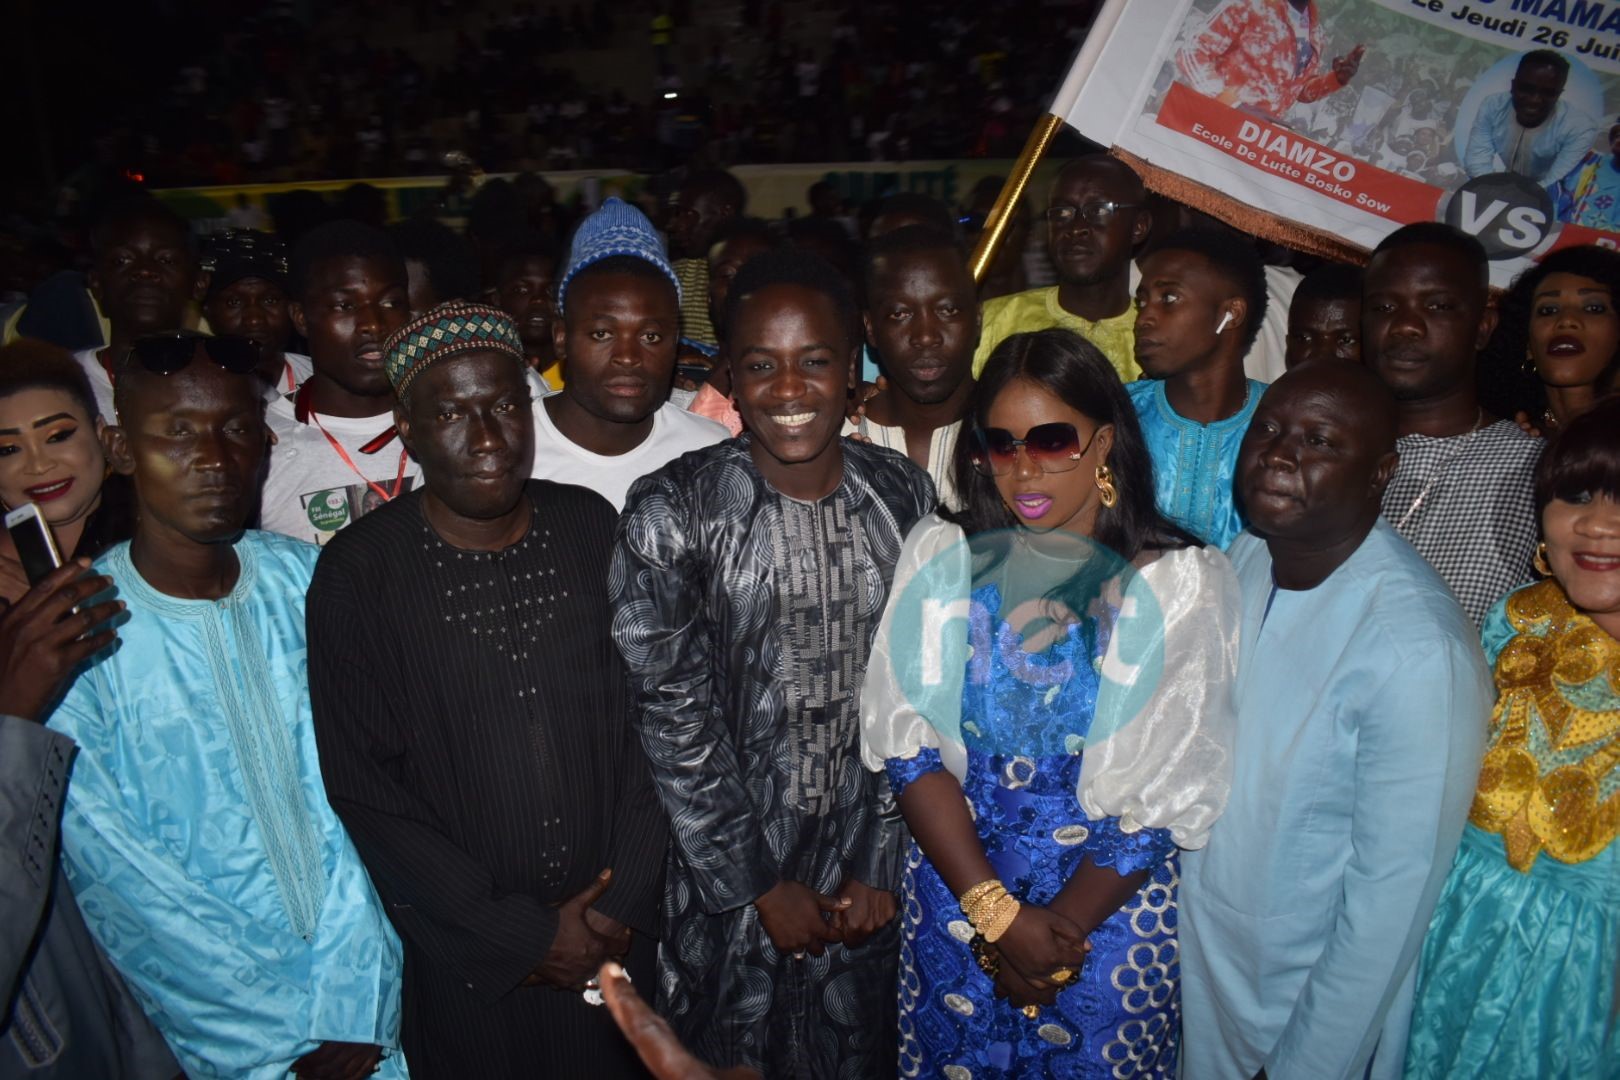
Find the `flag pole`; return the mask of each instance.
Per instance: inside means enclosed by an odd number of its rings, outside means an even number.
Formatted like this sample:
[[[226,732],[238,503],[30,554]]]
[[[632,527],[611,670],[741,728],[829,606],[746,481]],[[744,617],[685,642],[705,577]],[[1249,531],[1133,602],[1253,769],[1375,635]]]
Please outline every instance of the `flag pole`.
[[[996,199],[970,258],[970,269],[975,282],[982,282],[999,248],[1016,207],[1023,196],[1031,177],[1074,107],[1084,82],[1096,65],[1104,44],[1115,28],[1129,0],[1105,0],[1050,108],[1037,122]]]

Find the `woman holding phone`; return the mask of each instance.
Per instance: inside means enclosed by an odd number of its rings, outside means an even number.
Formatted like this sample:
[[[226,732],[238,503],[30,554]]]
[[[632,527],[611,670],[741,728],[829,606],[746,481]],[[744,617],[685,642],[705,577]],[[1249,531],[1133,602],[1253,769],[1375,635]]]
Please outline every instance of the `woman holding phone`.
[[[133,521],[126,480],[109,474],[100,434],[106,423],[99,415],[91,387],[78,364],[68,352],[42,342],[24,339],[0,348],[0,510],[8,511],[33,502],[49,527],[62,560],[96,556],[108,546],[131,536]],[[29,588],[29,582],[10,532],[0,529],[0,599],[12,604]]]

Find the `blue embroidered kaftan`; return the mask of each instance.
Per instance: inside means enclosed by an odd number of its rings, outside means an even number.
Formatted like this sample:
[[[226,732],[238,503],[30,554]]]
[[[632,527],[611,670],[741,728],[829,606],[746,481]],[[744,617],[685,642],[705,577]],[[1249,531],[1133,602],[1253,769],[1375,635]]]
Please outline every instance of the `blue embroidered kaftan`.
[[[1153,460],[1157,500],[1160,512],[1198,538],[1224,550],[1247,524],[1234,497],[1234,481],[1239,447],[1267,384],[1248,379],[1248,393],[1243,407],[1232,416],[1207,425],[1181,417],[1169,404],[1163,379],[1142,379],[1127,385]]]
[[[397,1046],[401,949],[351,842],[327,803],[319,772],[306,677],[304,596],[319,549],[290,539],[250,530],[235,546],[241,572],[231,593],[219,601],[177,599],[155,591],[136,572],[126,542],[104,553],[95,568],[112,578],[129,611],[117,646],[81,675],[49,722],[79,744],[63,821],[63,861],[85,920],[191,1076],[284,1080],[292,1063],[325,1040]],[[406,1076],[402,1058],[395,1052],[383,1060],[380,1077]]]

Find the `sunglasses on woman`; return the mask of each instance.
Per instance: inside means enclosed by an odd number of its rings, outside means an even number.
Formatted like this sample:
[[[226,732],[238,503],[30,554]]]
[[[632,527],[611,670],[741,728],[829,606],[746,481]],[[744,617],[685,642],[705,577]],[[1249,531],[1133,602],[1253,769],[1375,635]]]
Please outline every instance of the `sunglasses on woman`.
[[[246,374],[256,371],[260,356],[258,345],[246,338],[231,336],[207,336],[187,331],[174,331],[136,338],[131,347],[133,355],[146,371],[158,375],[172,375],[187,368],[195,358],[199,342],[210,360],[231,373]]]
[[[1073,471],[1089,449],[1099,429],[1095,429],[1082,447],[1075,425],[1065,422],[1052,422],[1031,427],[1023,439],[1018,439],[1004,428],[987,428],[974,430],[970,458],[976,470],[985,476],[1003,476],[1013,471],[1019,447],[1045,474]]]

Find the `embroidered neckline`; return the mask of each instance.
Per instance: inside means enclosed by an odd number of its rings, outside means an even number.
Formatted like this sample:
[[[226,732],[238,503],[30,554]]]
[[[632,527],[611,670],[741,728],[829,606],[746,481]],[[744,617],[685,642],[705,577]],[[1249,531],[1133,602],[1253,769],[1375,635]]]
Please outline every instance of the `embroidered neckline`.
[[[161,592],[148,583],[135,566],[130,554],[131,544],[127,541],[113,547],[105,555],[107,571],[121,596],[125,599],[165,617],[199,619],[222,606],[238,603],[246,597],[253,587],[257,576],[258,560],[255,548],[245,535],[232,547],[239,564],[237,580],[228,594],[216,600],[178,598]]]

